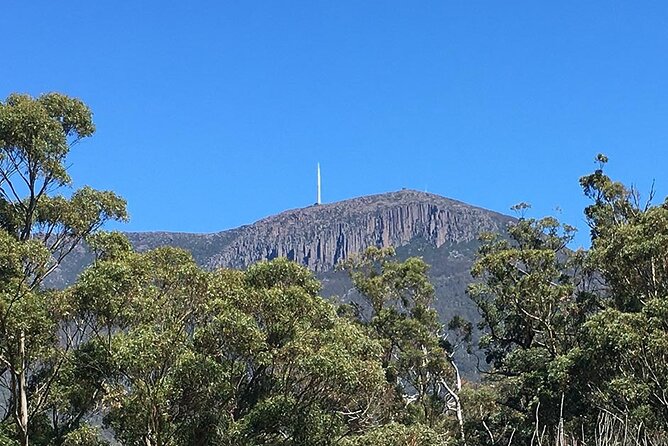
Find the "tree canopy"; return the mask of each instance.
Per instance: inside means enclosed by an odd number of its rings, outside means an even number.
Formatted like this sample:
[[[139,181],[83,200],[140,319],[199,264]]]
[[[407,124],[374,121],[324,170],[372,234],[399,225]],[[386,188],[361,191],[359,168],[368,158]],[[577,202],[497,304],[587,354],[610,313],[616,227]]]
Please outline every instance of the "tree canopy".
[[[4,400],[0,407],[0,419],[5,426],[10,418],[20,445],[28,445],[31,431],[36,431],[52,398],[53,385],[65,367],[77,328],[66,323],[65,308],[61,294],[42,287],[44,280],[75,247],[92,235],[109,219],[122,220],[127,217],[124,201],[112,192],[100,191],[87,187],[74,191],[67,197],[60,192],[70,187],[71,180],[67,172],[67,156],[73,144],[92,135],[95,129],[90,109],[80,100],[55,93],[49,93],[36,98],[25,95],[13,94],[0,104],[0,244],[3,248],[0,270],[0,368]]]
[[[574,252],[567,248],[574,230],[553,218],[535,219],[520,218],[508,231],[508,237],[490,235],[484,238],[479,257],[471,273],[481,281],[470,287],[470,294],[480,310],[484,332],[481,345],[492,367],[482,391],[493,404],[493,409],[479,412],[471,421],[471,431],[487,432],[490,442],[507,441],[512,434],[516,440],[529,441],[547,428],[549,435],[569,435],[576,441],[601,435],[602,426],[617,426],[617,431],[632,432],[638,442],[665,445],[668,422],[666,393],[668,389],[668,317],[667,270],[668,202],[653,206],[650,199],[642,205],[639,193],[608,177],[603,170],[608,158],[598,155],[599,168],[579,181],[591,203],[584,211],[591,233],[591,249]],[[497,432],[496,438],[490,430],[493,424]]]

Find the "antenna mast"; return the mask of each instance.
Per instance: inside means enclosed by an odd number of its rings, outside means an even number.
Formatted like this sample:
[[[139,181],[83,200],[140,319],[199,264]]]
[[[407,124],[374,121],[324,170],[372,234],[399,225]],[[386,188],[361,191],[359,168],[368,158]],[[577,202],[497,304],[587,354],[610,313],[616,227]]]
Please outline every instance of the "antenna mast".
[[[318,162],[317,164],[317,200],[316,202],[319,206],[321,203],[321,181],[320,166]]]

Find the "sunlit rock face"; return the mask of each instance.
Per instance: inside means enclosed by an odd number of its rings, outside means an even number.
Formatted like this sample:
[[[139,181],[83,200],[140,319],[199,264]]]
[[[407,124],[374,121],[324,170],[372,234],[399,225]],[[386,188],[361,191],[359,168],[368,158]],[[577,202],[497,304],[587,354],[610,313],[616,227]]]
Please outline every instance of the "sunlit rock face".
[[[287,211],[239,228],[208,234],[161,232],[128,233],[129,240],[139,252],[162,246],[176,246],[190,251],[197,262],[208,269],[223,268],[245,268],[258,261],[281,257],[296,261],[319,273],[331,272],[338,262],[362,251],[369,246],[404,248],[406,254],[419,255],[427,248],[447,252],[444,258],[429,256],[428,261],[451,261],[459,255],[457,247],[475,242],[482,232],[503,231],[512,218],[437,195],[411,190],[400,191],[361,197],[329,204],[316,205]],[[51,286],[62,287],[72,282],[83,268],[92,261],[92,257],[85,247],[78,247],[51,279]]]
[[[330,204],[318,205],[287,211],[235,230],[235,236],[228,240],[225,246],[204,263],[210,267],[226,267],[243,268],[257,261],[277,257],[285,257],[303,264],[316,272],[331,271],[338,261],[345,259],[371,246],[404,246],[416,239],[423,240],[438,248],[448,243],[454,244],[474,241],[483,231],[496,231],[503,228],[508,219],[504,216],[436,195],[409,190],[362,197]]]

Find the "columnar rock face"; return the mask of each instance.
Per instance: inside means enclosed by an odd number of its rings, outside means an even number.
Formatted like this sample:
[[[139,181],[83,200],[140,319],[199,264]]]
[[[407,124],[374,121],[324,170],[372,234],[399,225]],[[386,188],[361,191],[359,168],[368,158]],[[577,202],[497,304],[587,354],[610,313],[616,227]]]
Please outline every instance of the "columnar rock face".
[[[409,190],[363,197],[340,202],[287,211],[235,230],[235,234],[227,239],[225,245],[205,262],[208,267],[224,267],[243,268],[259,260],[283,257],[299,262],[318,272],[332,270],[338,261],[345,259],[370,246],[391,246],[400,247],[417,238],[428,242],[437,248],[447,243],[455,244],[475,240],[482,231],[496,231],[502,229],[509,219],[504,216],[436,195]]]
[[[340,261],[360,252],[370,246],[382,246],[407,247],[404,251],[419,255],[425,254],[413,251],[413,239],[432,248],[451,247],[457,252],[457,246],[476,240],[481,232],[503,230],[512,218],[440,196],[411,190],[401,191],[362,197],[329,204],[318,205],[287,211],[246,226],[211,234],[200,234],[157,232],[131,233],[127,234],[135,249],[142,251],[162,246],[174,246],[189,250],[199,264],[210,269],[222,267],[233,268],[244,268],[258,261],[283,256],[303,264],[319,273],[328,273]],[[79,247],[51,278],[50,286],[61,287],[73,282],[80,271],[92,261],[92,257],[84,247]],[[450,265],[452,259],[430,258],[431,261]],[[472,254],[467,257],[470,266]]]

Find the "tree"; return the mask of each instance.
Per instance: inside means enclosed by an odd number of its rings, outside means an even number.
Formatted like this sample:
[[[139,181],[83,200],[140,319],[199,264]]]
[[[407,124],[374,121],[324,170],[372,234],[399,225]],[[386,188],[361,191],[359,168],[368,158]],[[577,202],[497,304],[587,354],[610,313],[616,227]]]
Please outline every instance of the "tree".
[[[217,404],[211,405],[227,415],[228,444],[252,445],[261,444],[284,445],[297,444],[326,445],[335,444],[342,438],[365,432],[378,422],[380,406],[385,387],[380,359],[380,346],[359,328],[346,319],[338,317],[332,304],[317,295],[321,285],[308,270],[283,258],[253,265],[243,274],[222,271],[216,277],[212,291],[214,310],[212,322],[195,334],[195,353],[218,370],[218,376],[224,377],[227,398],[219,398]]]
[[[51,392],[51,385],[60,371],[73,337],[72,328],[62,323],[58,296],[42,287],[45,279],[76,246],[99,229],[109,219],[123,220],[127,217],[124,201],[111,192],[98,191],[85,187],[72,193],[69,199],[56,193],[71,186],[71,180],[67,172],[66,159],[72,145],[93,134],[95,129],[89,108],[80,100],[52,92],[35,98],[25,95],[13,94],[0,104],[0,238],[1,250],[0,315],[0,359],[2,376],[7,376],[9,398],[2,408],[2,419],[13,418],[21,446],[28,446],[31,424],[40,417]]]
[[[462,381],[454,356],[456,345],[447,338],[447,330],[439,321],[437,312],[431,307],[434,296],[434,289],[427,276],[428,266],[422,259],[413,257],[401,262],[391,259],[395,251],[391,248],[372,248],[367,249],[361,256],[349,259],[342,265],[349,273],[355,287],[363,299],[363,305],[354,305],[355,311],[354,318],[366,328],[373,338],[378,339],[383,347],[383,366],[387,381],[393,388],[393,397],[387,421],[402,421],[408,423],[419,423],[432,428],[442,427],[445,414],[452,412],[456,415],[460,439],[465,444],[462,407],[459,395],[462,388]],[[468,339],[471,331],[470,324],[457,317],[450,325],[451,335],[458,332]]]
[[[668,366],[668,262],[668,202],[653,207],[651,197],[643,206],[637,191],[611,179],[603,171],[608,158],[598,155],[599,168],[579,180],[585,195],[593,201],[584,211],[591,230],[592,247],[589,251],[572,252],[566,248],[574,232],[551,217],[538,220],[522,218],[508,230],[508,236],[486,235],[472,273],[481,282],[470,286],[470,293],[483,317],[481,326],[487,333],[480,342],[492,366],[484,386],[471,399],[480,409],[476,436],[507,444],[509,435],[522,442],[540,433],[539,422],[563,434],[565,425],[581,435],[593,435],[601,416],[623,421],[623,430],[633,429],[638,438],[651,432],[664,432],[668,427]]]
[[[594,406],[619,417],[632,419],[648,428],[668,430],[668,220],[668,201],[656,206],[652,205],[653,191],[645,204],[641,203],[639,193],[608,177],[603,171],[608,158],[598,155],[599,169],[581,179],[581,184],[586,195],[593,203],[584,210],[592,233],[592,246],[588,256],[589,265],[599,278],[597,294],[601,311],[591,317],[584,326],[586,359],[593,365],[586,377],[592,388],[591,400]]]
[[[415,424],[408,426],[397,423],[388,423],[377,428],[363,435],[348,439],[342,444],[345,446],[441,446],[445,444],[449,444],[450,436],[446,434],[440,433],[425,425],[419,424]]]
[[[86,326],[90,335],[88,351],[98,352],[93,369],[102,370],[99,398],[104,402],[104,423],[114,429],[117,439],[124,443],[161,446],[173,444],[179,415],[170,400],[173,374],[190,355],[193,330],[201,323],[206,305],[208,281],[207,274],[198,267],[187,252],[172,248],[160,248],[146,253],[129,253],[119,256],[104,257],[85,272],[72,290],[82,325]]]
[[[469,286],[469,293],[483,317],[479,327],[485,331],[479,343],[493,369],[489,372],[488,380],[495,388],[494,393],[502,409],[508,412],[505,420],[496,418],[502,424],[518,416],[526,421],[513,431],[507,429],[507,435],[514,435],[516,440],[527,441],[534,431],[534,420],[537,415],[548,425],[557,426],[562,417],[570,418],[581,415],[582,390],[571,382],[571,373],[577,362],[574,356],[577,351],[580,326],[588,316],[588,302],[581,271],[582,253],[571,253],[567,248],[575,230],[549,217],[538,220],[521,218],[509,227],[507,236],[492,233],[483,236],[478,258],[472,270],[472,275],[481,281]],[[515,208],[522,211],[528,208],[523,204]]]
[[[82,275],[72,291],[81,323],[89,326],[91,350],[97,363],[91,368],[105,371],[98,396],[104,407],[104,420],[123,444],[161,446],[200,444],[257,445],[303,444],[330,445],[342,438],[365,432],[375,426],[385,384],[380,359],[380,346],[349,321],[338,317],[333,306],[318,295],[320,284],[307,269],[283,259],[260,263],[243,272],[223,270],[211,273],[202,271],[185,252],[168,247],[152,251],[103,257]]]

